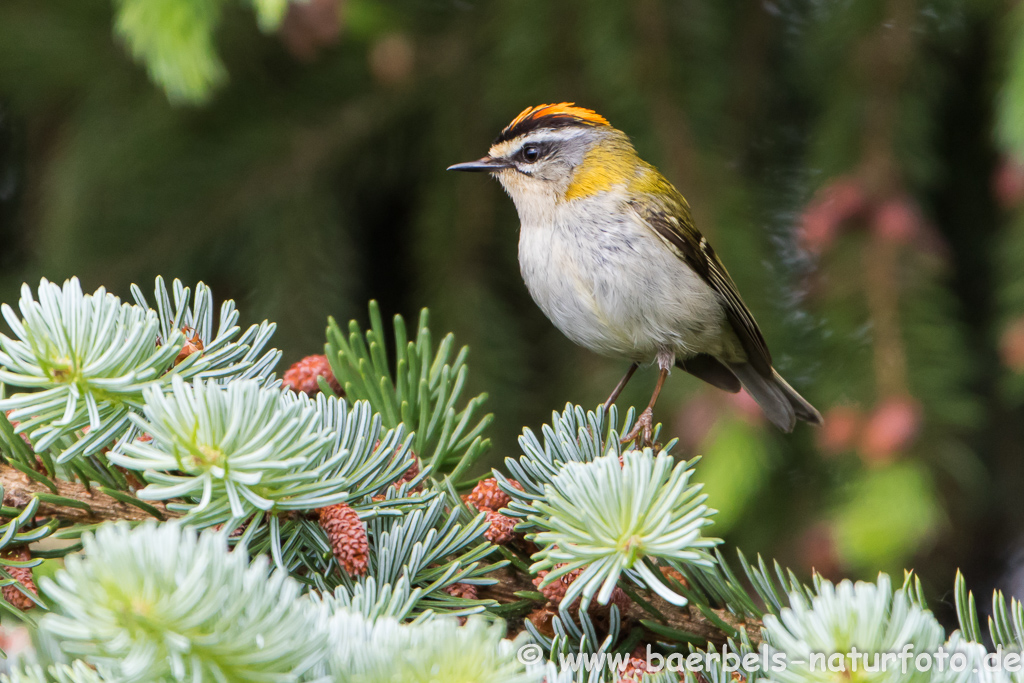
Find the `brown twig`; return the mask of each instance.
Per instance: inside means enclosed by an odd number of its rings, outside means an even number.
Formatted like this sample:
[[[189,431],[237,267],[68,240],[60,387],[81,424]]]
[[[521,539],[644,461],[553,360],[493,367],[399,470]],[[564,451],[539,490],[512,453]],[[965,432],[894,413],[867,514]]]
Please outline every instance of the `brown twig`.
[[[906,356],[900,329],[899,314],[898,245],[890,241],[875,237],[865,246],[864,259],[864,285],[874,331],[874,370],[877,393],[882,397],[901,396],[909,393],[908,385]]]
[[[3,504],[10,507],[23,508],[38,494],[55,495],[87,505],[89,509],[71,505],[42,500],[37,515],[57,518],[77,523],[93,523],[116,520],[143,521],[155,518],[140,508],[123,503],[108,495],[80,484],[55,479],[57,494],[40,482],[34,480],[8,464],[0,463],[0,484],[3,488]],[[163,503],[151,502],[153,506],[166,518],[179,517],[178,513],[169,511]]]
[[[886,21],[865,41],[860,54],[860,75],[866,85],[865,118],[860,176],[865,187],[876,202],[891,196],[902,186],[902,175],[893,151],[902,91],[908,76],[914,55],[914,32],[917,4],[915,0],[889,0],[886,4]],[[874,364],[877,391],[880,396],[898,396],[908,393],[906,355],[900,331],[899,314],[898,247],[873,232],[865,252],[865,291],[875,333]]]
[[[663,620],[656,617],[635,602],[631,602],[621,615],[625,623],[638,624],[642,619],[657,621],[670,628],[686,632],[715,645],[723,645],[728,637],[718,625],[691,606],[680,608],[651,593],[642,593],[643,597],[654,610],[664,616]],[[506,604],[522,600],[514,594],[521,591],[537,591],[529,576],[506,568],[492,574],[500,582],[490,586],[481,586],[477,592],[480,599],[493,599],[502,604]],[[715,616],[737,630],[745,630],[752,643],[756,645],[761,642],[761,621],[754,619],[744,620],[726,610],[715,610]]]

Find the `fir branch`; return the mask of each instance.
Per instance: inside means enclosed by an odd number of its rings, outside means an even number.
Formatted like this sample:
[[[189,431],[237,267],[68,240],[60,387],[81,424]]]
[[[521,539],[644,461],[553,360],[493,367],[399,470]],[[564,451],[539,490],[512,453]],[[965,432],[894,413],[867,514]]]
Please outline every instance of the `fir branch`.
[[[53,611],[43,617],[40,628],[58,639],[64,653],[82,656],[104,676],[121,681],[190,680],[254,680],[292,683],[321,663],[330,645],[323,611],[301,596],[301,585],[281,572],[270,573],[266,556],[251,562],[247,554],[228,551],[225,533],[198,534],[176,523],[149,523],[132,528],[123,523],[103,526],[96,533],[83,536],[85,556],[71,555],[53,579],[43,578],[39,585],[55,606]]]
[[[505,625],[478,616],[470,617],[463,626],[452,618],[434,618],[420,624],[403,624],[392,618],[384,617],[371,622],[358,614],[342,611],[333,616],[330,626],[334,649],[330,656],[327,669],[331,680],[340,683],[381,683],[399,681],[406,683],[432,683],[439,680],[448,683],[539,683],[542,679],[538,672],[524,670],[523,663],[517,660],[517,644],[505,638]]]
[[[350,321],[347,336],[333,318],[329,319],[325,351],[333,373],[349,399],[367,400],[380,414],[386,427],[395,428],[402,424],[415,435],[412,449],[439,476],[447,474],[458,484],[461,477],[490,447],[490,441],[482,435],[494,417],[490,414],[480,416],[480,409],[487,396],[483,393],[461,405],[461,397],[468,377],[468,347],[462,347],[454,356],[455,342],[453,334],[445,335],[435,351],[429,326],[429,314],[425,308],[421,312],[415,340],[409,340],[404,319],[397,314],[394,318],[395,355],[394,374],[391,370],[384,327],[376,301],[370,301],[371,330],[363,332],[356,321]]]
[[[461,616],[479,612],[492,604],[486,600],[469,600],[452,596],[444,590],[459,582],[481,586],[494,582],[490,574],[504,563],[489,564],[484,561],[497,548],[483,540],[487,526],[486,516],[482,513],[465,522],[459,510],[446,511],[448,500],[438,492],[430,497],[401,516],[376,516],[368,520],[367,528],[370,546],[368,573],[355,579],[346,573],[340,573],[340,585],[353,596],[361,592],[376,595],[386,595],[391,586],[401,586],[405,582],[421,592],[410,613],[418,614],[426,610]]]
[[[4,683],[107,683],[110,679],[103,678],[96,671],[80,660],[76,660],[72,665],[61,664],[52,666],[44,672],[41,666],[35,665],[15,669],[8,675],[0,676],[0,680]]]
[[[72,446],[61,450],[58,462],[65,462],[78,454],[87,456],[99,452],[128,428],[128,414],[142,405],[142,388],[157,381],[172,368],[185,340],[179,330],[158,342],[159,319],[156,312],[124,303],[101,287],[93,294],[84,294],[76,277],[60,286],[41,279],[37,302],[27,284],[22,286],[19,315],[5,303],[0,309],[16,338],[0,335],[0,382],[35,390],[0,399],[0,410],[10,410],[9,419],[20,422],[17,432],[27,434],[38,452],[60,444],[67,436],[75,439]]]
[[[635,601],[623,610],[622,618],[625,623],[638,624],[644,621],[660,624],[675,631],[687,634],[696,640],[719,644],[725,643],[730,634],[721,628],[719,620],[733,629],[744,631],[753,643],[760,643],[760,621],[751,617],[740,617],[724,609],[711,610],[717,619],[711,619],[693,606],[679,609],[654,593],[637,592],[642,602]],[[53,483],[58,487],[57,495],[75,503],[68,504],[40,501],[38,511],[39,516],[51,516],[65,521],[89,524],[112,520],[142,521],[152,518],[140,508],[125,504],[97,489],[57,479]],[[381,598],[385,604],[392,601],[395,594],[387,585],[388,581],[364,581],[351,584],[352,598],[338,596],[344,605],[367,591],[369,596],[382,595],[380,599],[372,597],[365,607],[360,600],[358,609],[369,615],[392,614],[403,618],[413,613],[413,605],[423,597],[423,589],[413,589],[411,597],[407,579],[401,576],[397,595],[403,596],[389,608],[377,604]],[[495,572],[487,572],[486,578],[497,582],[478,586],[478,606],[492,600],[501,606],[523,602],[519,594],[536,590],[529,575],[506,568]],[[4,505],[21,509],[39,494],[51,494],[51,489],[7,464],[0,464],[0,484],[4,489]],[[163,504],[155,503],[161,514],[169,518],[177,516]],[[465,578],[461,571],[442,581],[440,585],[450,585],[457,578]],[[483,577],[484,573],[478,570],[472,576]],[[430,591],[437,595],[438,586],[434,585]],[[435,502],[434,509],[440,511]]]
[[[1024,651],[1024,603],[1012,596],[1008,602],[1002,590],[995,590],[992,595],[991,612],[988,621],[988,634],[993,644],[1007,651]],[[957,612],[963,638],[973,642],[983,642],[983,638],[973,594],[967,590],[963,575],[958,571],[955,586]]]
[[[650,562],[650,558],[659,558],[671,564],[712,566],[714,561],[707,551],[719,543],[718,539],[702,537],[701,528],[711,524],[709,517],[715,512],[703,504],[706,496],[699,494],[701,486],[688,483],[692,472],[685,461],[677,464],[665,451],[655,455],[648,450],[627,452],[622,457],[611,454],[588,463],[567,463],[545,488],[544,499],[533,502],[534,513],[526,519],[543,530],[532,538],[543,547],[530,571],[550,569],[542,587],[577,569],[583,570],[566,593],[564,604],[570,604],[580,595],[585,608],[596,594],[599,604],[607,604],[622,573],[633,569],[635,578],[670,602],[682,606],[688,599],[671,589]]]
[[[506,512],[510,516],[524,519],[533,512],[531,502],[544,499],[544,485],[552,483],[553,479],[568,462],[588,463],[610,454],[620,456],[625,448],[618,437],[629,432],[636,415],[634,407],[627,410],[620,425],[619,409],[614,405],[607,409],[600,407],[595,411],[588,411],[580,406],[567,403],[562,413],[553,411],[551,423],[541,426],[542,442],[531,428],[526,428],[518,441],[523,454],[518,458],[505,457],[505,467],[516,485],[503,472],[492,470],[502,490],[512,498]],[[673,438],[662,449],[670,452],[676,442]],[[661,428],[660,424],[655,426],[653,439],[657,441]]]
[[[867,656],[877,653],[898,652],[907,647],[918,653],[932,653],[944,642],[944,631],[932,613],[915,602],[911,581],[907,581],[903,588],[893,591],[888,575],[880,574],[877,583],[842,581],[838,585],[816,576],[814,596],[810,597],[801,592],[792,592],[789,597],[789,607],[782,609],[778,615],[767,615],[764,620],[765,641],[761,648],[770,658],[776,653],[784,653],[789,664],[783,671],[771,673],[772,679],[781,683],[806,683],[821,680],[820,673],[815,671],[811,653],[852,653],[853,648]],[[912,667],[901,676],[899,671],[885,671],[870,679],[878,681],[925,682],[932,680],[931,673]]]
[[[162,339],[167,339],[179,332],[187,333],[188,339],[186,345],[191,344],[193,353],[180,361],[174,370],[185,378],[215,378],[222,382],[232,379],[256,379],[262,386],[273,387],[281,385],[272,373],[282,354],[278,349],[265,349],[276,329],[276,324],[266,321],[249,326],[243,333],[238,324],[240,315],[233,300],[226,300],[221,303],[216,326],[214,322],[215,305],[212,290],[202,282],[196,283],[194,295],[179,279],[173,280],[169,290],[162,276],[157,276],[154,287],[154,308],[158,315]],[[133,298],[139,307],[151,308],[140,287],[133,284],[131,288]]]
[[[651,591],[641,591],[637,594],[644,602],[633,601],[620,612],[624,624],[639,624],[644,621],[652,621],[693,637],[693,639],[717,645],[725,644],[730,636],[714,621],[693,606],[679,608]],[[497,579],[497,583],[479,588],[479,598],[493,600],[502,605],[511,604],[522,600],[517,593],[536,590],[529,576],[506,567],[493,573],[491,577]],[[712,613],[731,628],[745,633],[753,644],[761,643],[761,620],[753,617],[740,617],[725,609],[713,609]]]
[[[3,506],[20,509],[29,505],[34,498],[40,500],[37,516],[54,518],[68,523],[94,524],[106,521],[124,520],[133,522],[150,520],[155,517],[139,505],[130,505],[101,491],[78,483],[55,479],[51,482],[57,489],[55,496],[51,488],[6,463],[0,463],[0,486],[3,490]],[[162,503],[151,503],[164,519],[174,518],[179,514],[170,510]]]
[[[263,349],[276,327],[268,322],[251,326],[243,333],[236,323],[239,316],[232,301],[222,302],[218,326],[213,327],[213,293],[201,282],[196,287],[195,296],[177,279],[173,283],[174,304],[162,278],[157,278],[155,290],[156,309],[149,308],[139,286],[131,287],[137,304],[124,303],[103,288],[86,295],[75,277],[60,286],[41,279],[36,302],[28,285],[23,285],[18,314],[5,303],[0,309],[15,337],[0,336],[0,382],[31,390],[0,398],[0,410],[6,411],[16,434],[24,435],[52,475],[60,464],[67,470],[58,473],[115,485],[120,477],[96,457],[116,441],[121,445],[137,436],[129,417],[142,409],[145,389],[169,385],[174,377],[217,380],[251,379],[268,388],[279,385],[272,372],[281,352]],[[34,465],[35,458],[25,453],[24,445],[13,441],[6,424],[0,426],[0,444],[24,464]]]
[[[318,412],[309,398],[291,401],[278,389],[262,388],[255,380],[238,380],[223,386],[211,381],[188,384],[175,376],[170,393],[153,386],[145,392],[145,420],[133,415],[138,427],[153,437],[148,443],[131,442],[107,456],[114,463],[143,473],[149,485],[139,493],[146,501],[182,498],[189,502],[188,514],[195,523],[205,526],[239,520],[258,510],[306,510],[345,501],[344,480],[328,476],[324,466],[311,467],[326,449],[333,435],[321,429]]]

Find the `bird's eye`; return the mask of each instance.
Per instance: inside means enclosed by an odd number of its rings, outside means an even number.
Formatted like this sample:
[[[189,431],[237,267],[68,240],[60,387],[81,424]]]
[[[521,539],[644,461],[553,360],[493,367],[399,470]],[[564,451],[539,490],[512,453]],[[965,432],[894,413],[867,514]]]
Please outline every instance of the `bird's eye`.
[[[531,163],[535,162],[541,157],[541,151],[539,146],[535,145],[525,145],[523,148],[521,153],[522,157],[526,162]]]

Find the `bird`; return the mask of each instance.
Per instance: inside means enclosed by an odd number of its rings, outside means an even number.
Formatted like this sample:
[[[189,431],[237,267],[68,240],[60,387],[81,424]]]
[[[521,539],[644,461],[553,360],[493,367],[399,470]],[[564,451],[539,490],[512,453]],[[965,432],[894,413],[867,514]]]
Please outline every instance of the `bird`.
[[[623,440],[651,444],[654,408],[668,375],[674,366],[720,389],[736,394],[743,387],[758,404],[768,420],[786,433],[794,430],[797,419],[820,426],[822,415],[777,373],[762,333],[718,255],[695,226],[687,200],[655,167],[640,158],[628,136],[592,110],[564,102],[527,107],[500,132],[483,158],[450,166],[448,171],[487,172],[499,181],[514,203],[521,223],[518,253],[521,275],[534,301],[557,328],[572,341],[600,355],[631,361],[628,369],[604,405],[612,405],[640,365],[656,363],[660,372],[650,402]]]

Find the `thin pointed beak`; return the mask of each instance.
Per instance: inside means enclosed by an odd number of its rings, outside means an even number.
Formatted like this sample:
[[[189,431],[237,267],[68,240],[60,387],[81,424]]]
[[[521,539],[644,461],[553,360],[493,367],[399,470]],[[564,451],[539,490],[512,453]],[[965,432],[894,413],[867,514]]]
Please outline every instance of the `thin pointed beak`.
[[[485,156],[475,161],[461,163],[453,165],[447,168],[448,171],[487,172],[510,168],[511,164],[501,159],[495,159],[489,156]]]

